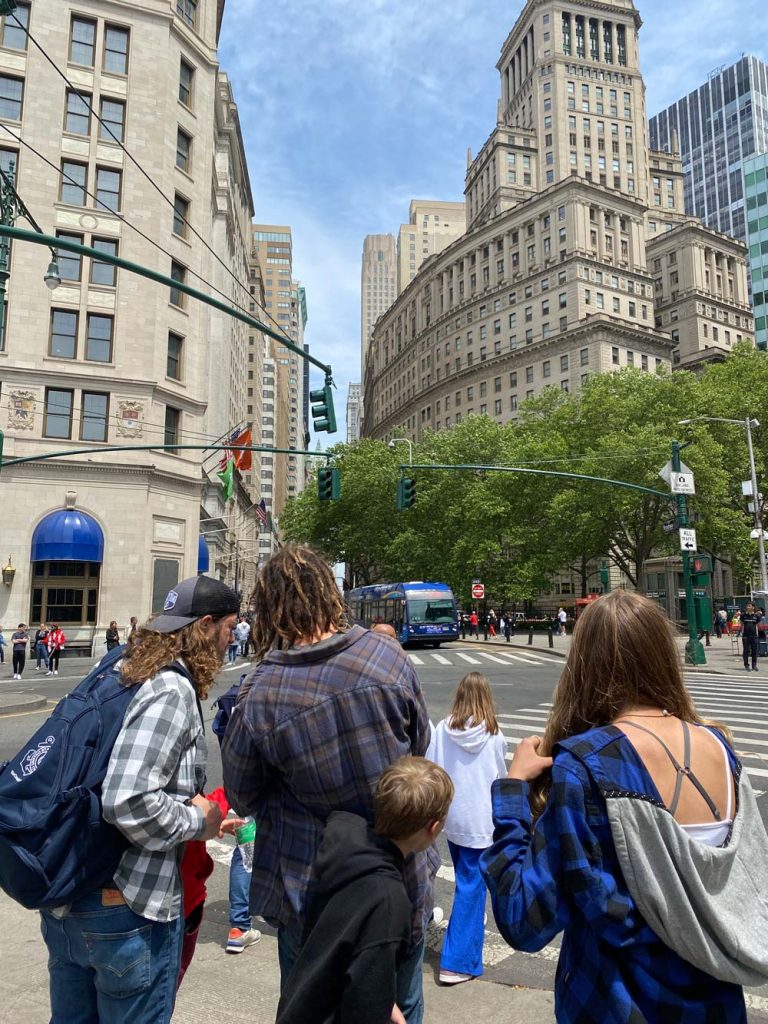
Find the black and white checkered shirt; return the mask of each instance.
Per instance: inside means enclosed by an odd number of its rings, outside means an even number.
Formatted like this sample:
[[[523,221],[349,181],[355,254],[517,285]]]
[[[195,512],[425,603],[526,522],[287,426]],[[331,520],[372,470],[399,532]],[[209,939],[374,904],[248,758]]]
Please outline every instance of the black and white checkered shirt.
[[[194,691],[189,681],[173,670],[167,669],[137,687],[114,747],[102,791],[103,816],[123,832],[132,844],[123,856],[114,877],[115,883],[134,912],[150,920],[164,922],[177,919],[182,909],[181,886],[178,868],[182,843],[201,838],[205,831],[205,821],[201,810],[184,803],[198,792],[203,783],[207,749]]]

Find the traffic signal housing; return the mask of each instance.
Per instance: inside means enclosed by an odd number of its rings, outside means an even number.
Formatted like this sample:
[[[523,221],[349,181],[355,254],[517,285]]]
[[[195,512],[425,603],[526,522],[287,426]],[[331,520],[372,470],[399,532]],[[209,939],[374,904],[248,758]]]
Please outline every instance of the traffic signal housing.
[[[337,429],[331,383],[326,383],[324,387],[310,392],[311,410],[315,432],[322,432],[335,433]]]
[[[416,483],[414,479],[402,476],[398,483],[397,494],[397,510],[402,511],[411,508],[415,502],[416,498]]]
[[[318,470],[318,497],[319,501],[338,501],[340,498],[340,470],[336,468],[325,467]]]

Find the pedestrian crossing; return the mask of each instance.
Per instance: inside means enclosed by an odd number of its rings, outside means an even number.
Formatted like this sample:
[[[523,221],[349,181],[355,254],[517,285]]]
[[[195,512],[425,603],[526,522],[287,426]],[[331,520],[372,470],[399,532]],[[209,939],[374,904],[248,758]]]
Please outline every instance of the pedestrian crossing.
[[[521,653],[517,650],[514,652],[495,647],[492,651],[472,649],[472,653],[450,649],[441,654],[423,651],[418,654],[407,652],[407,656],[413,665],[420,666],[440,665],[463,668],[465,664],[476,666],[495,664],[509,667],[516,664],[537,667],[552,665],[562,669],[564,663],[562,659],[530,652]]]
[[[706,720],[726,725],[732,732],[736,750],[759,798],[768,790],[768,693],[768,676],[765,683],[747,682],[740,677],[690,675],[685,679],[699,715]],[[515,745],[527,736],[542,735],[553,703],[543,702],[532,706],[497,715],[500,726],[512,749],[506,757],[511,760]]]

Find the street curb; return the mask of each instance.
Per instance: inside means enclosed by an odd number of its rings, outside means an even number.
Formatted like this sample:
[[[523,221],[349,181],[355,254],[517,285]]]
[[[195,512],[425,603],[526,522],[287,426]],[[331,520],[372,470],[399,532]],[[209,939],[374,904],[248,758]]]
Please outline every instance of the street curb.
[[[487,646],[499,647],[505,649],[513,649],[521,651],[528,651],[531,653],[545,653],[563,659],[567,658],[567,653],[549,647],[512,642],[508,643],[494,639],[474,641],[469,639],[462,640],[460,637],[456,642],[466,643],[471,646],[481,648]]]
[[[35,694],[8,693],[0,696],[0,717],[20,712],[38,710],[45,707],[48,701],[47,697]]]

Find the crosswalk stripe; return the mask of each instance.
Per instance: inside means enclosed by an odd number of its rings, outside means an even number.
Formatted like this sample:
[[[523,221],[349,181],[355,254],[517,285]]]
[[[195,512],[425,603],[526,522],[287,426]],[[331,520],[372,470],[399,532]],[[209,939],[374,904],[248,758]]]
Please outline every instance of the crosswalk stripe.
[[[424,661],[416,655],[408,653],[408,657],[411,662],[416,665],[424,665]]]
[[[478,654],[486,659],[496,663],[510,667],[508,662],[503,659],[483,651],[478,652]]]
[[[472,665],[478,665],[482,663],[479,660],[463,654],[459,652],[455,652],[457,656]]]
[[[452,663],[446,658],[439,654],[433,653],[432,652],[431,656],[434,660],[441,664],[450,666]]]
[[[524,655],[518,655],[507,652],[498,652],[505,658],[507,658],[511,661],[517,662],[534,666],[540,667],[545,663],[541,660],[535,660]]]

